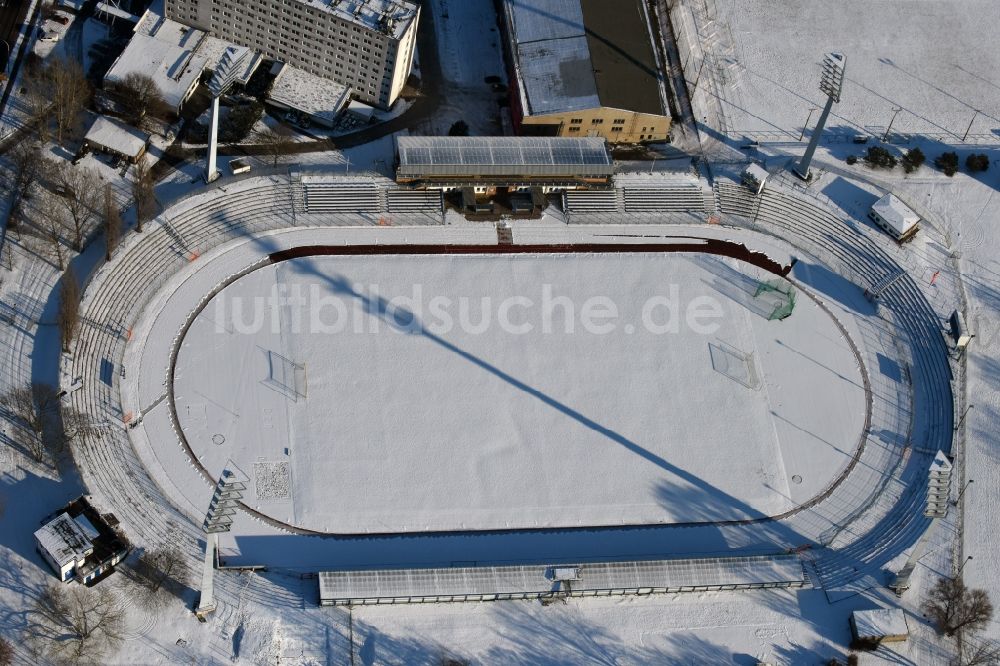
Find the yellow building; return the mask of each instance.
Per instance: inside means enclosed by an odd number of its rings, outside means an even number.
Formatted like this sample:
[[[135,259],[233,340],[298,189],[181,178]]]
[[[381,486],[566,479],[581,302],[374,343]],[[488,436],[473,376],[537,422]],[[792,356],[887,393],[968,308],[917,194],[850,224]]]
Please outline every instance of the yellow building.
[[[612,3],[605,0],[504,0],[505,27],[511,71],[511,110],[515,127],[520,134],[529,136],[602,137],[613,143],[633,143],[667,140],[671,124],[664,80],[653,46],[650,23],[642,0],[628,0]]]

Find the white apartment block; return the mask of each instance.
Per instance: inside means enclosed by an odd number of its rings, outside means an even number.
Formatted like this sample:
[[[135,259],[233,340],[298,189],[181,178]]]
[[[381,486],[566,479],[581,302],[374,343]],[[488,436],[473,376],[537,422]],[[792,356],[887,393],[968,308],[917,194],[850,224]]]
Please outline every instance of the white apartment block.
[[[207,31],[213,36],[260,51],[265,57],[284,62],[313,74],[330,79],[352,88],[360,101],[383,108],[389,108],[401,93],[412,67],[420,8],[409,0],[165,0],[167,18]]]

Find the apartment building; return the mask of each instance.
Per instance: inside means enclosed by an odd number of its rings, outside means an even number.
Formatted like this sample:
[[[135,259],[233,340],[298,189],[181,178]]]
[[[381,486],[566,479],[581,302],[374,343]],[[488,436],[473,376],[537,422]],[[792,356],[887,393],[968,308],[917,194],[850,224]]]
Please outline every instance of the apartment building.
[[[419,6],[409,0],[165,0],[167,18],[207,31],[213,36],[260,51],[266,57],[286,63],[312,74],[333,80],[352,89],[361,102],[388,109],[399,96],[411,71],[420,12]]]

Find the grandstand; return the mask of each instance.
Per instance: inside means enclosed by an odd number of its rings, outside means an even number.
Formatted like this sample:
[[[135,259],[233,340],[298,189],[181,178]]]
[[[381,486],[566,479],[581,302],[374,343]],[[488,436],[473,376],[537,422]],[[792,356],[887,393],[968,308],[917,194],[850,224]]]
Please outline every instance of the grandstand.
[[[537,562],[538,553],[552,554],[555,561],[592,561],[631,551],[639,557],[672,556],[681,543],[723,539],[723,543],[753,543],[774,552],[811,545],[818,582],[832,593],[850,594],[871,585],[883,567],[902,552],[926,524],[919,511],[928,450],[949,450],[952,430],[951,375],[937,320],[917,284],[870,237],[845,235],[846,223],[827,207],[786,191],[781,182],[771,183],[760,197],[720,178],[715,190],[725,228],[659,226],[644,235],[624,227],[547,226],[535,229],[513,226],[509,244],[586,242],[618,233],[622,242],[643,243],[643,237],[719,237],[737,240],[760,252],[789,252],[820,272],[797,269],[789,276],[799,300],[786,322],[762,322],[787,329],[809,308],[826,308],[839,332],[857,343],[855,367],[875,366],[888,357],[902,369],[899,381],[865,370],[855,382],[880,396],[880,408],[869,413],[849,464],[815,493],[782,514],[734,521],[702,516],[703,523],[595,529],[582,522],[569,540],[561,529],[543,530],[519,540],[502,531],[474,536],[441,533],[408,536],[405,549],[394,548],[391,536],[328,540],[311,537],[314,532],[279,524],[254,508],[251,497],[234,521],[234,536],[219,547],[227,567],[272,563],[311,571],[352,570],[351,563],[367,562],[383,571],[402,566],[436,566],[459,559],[480,564],[502,551],[516,562]],[[293,170],[289,175],[255,176],[175,202],[143,234],[130,237],[112,262],[101,267],[89,283],[81,314],[96,324],[82,330],[64,373],[73,377],[103,376],[104,367],[129,367],[129,373],[111,372],[110,382],[86,381],[68,397],[74,407],[108,422],[125,421],[129,429],[99,429],[82,437],[75,451],[86,485],[112,508],[130,534],[154,543],[175,532],[195,537],[213,486],[200,477],[197,459],[178,446],[163,391],[163,373],[180,338],[158,333],[178,330],[185,315],[228,280],[280,250],[312,245],[404,243],[497,243],[496,228],[440,227],[440,214],[397,212],[391,218],[413,224],[437,220],[437,226],[376,229],[401,187],[369,175],[329,175]],[[734,342],[715,359],[705,350],[705,364],[717,360],[719,378],[732,384],[731,390],[751,392],[768,373],[756,373],[749,346]],[[278,387],[303,404],[316,395],[313,366],[286,352],[284,370],[273,375]],[[721,271],[710,284],[728,298],[756,299],[730,290],[732,274]],[[655,215],[625,210],[625,187],[612,190],[616,216]],[[865,304],[862,286],[886,283],[877,304]],[[830,288],[827,273],[845,283],[820,302],[810,289]],[[439,199],[420,195],[417,210],[432,210]],[[352,203],[341,188],[359,188],[365,194]],[[359,586],[347,598],[372,598]],[[479,594],[485,588],[465,588],[454,596]],[[269,457],[267,470],[285,470]],[[309,390],[298,367],[308,368]],[[265,477],[296,480],[285,472]],[[676,502],[684,506],[705,507],[703,502]],[[714,210],[703,195],[703,214]],[[855,301],[850,295],[850,284],[858,285]]]
[[[461,567],[411,570],[373,570],[320,572],[319,587],[321,605],[367,605],[540,599],[545,600],[583,597],[803,587],[806,583],[803,566],[796,555],[637,561],[545,566],[538,565]]]

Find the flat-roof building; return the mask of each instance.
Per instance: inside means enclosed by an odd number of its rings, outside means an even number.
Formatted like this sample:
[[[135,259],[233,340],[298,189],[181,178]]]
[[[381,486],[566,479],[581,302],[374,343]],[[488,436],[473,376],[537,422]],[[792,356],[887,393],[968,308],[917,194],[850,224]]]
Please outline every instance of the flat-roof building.
[[[209,65],[209,58],[197,52],[205,37],[205,33],[166,20],[148,11],[140,20],[128,45],[111,66],[104,78],[105,87],[112,87],[123,82],[129,74],[146,75],[154,81],[167,104],[175,114],[179,114],[182,106],[196,89],[202,74]]]
[[[903,243],[917,233],[920,219],[919,215],[892,193],[888,193],[872,205],[868,214],[869,218],[898,241]]]
[[[298,113],[313,123],[328,128],[333,128],[342,110],[350,103],[351,89],[330,79],[324,78],[286,64],[281,66],[268,94],[268,100],[272,105]]]
[[[102,575],[110,573],[115,565],[125,558],[129,551],[128,545],[117,533],[105,517],[98,512],[86,497],[81,497],[71,502],[34,533],[36,549],[53,570],[61,582],[73,580],[87,584],[97,581]]]
[[[114,119],[99,115],[85,134],[84,143],[89,150],[111,154],[134,164],[146,151],[150,135]]]
[[[412,68],[420,10],[418,4],[407,0],[165,0],[165,11],[169,18],[208,32],[212,35],[259,51],[266,57],[292,65],[311,74],[333,80],[352,89],[359,100],[384,108],[390,107],[400,95]]]
[[[645,4],[638,0],[611,3],[603,0],[503,0],[505,33],[511,70],[512,117],[518,132],[525,135],[558,136],[598,136],[614,143],[625,143],[666,140],[669,134],[670,120],[664,84],[654,49]]]

